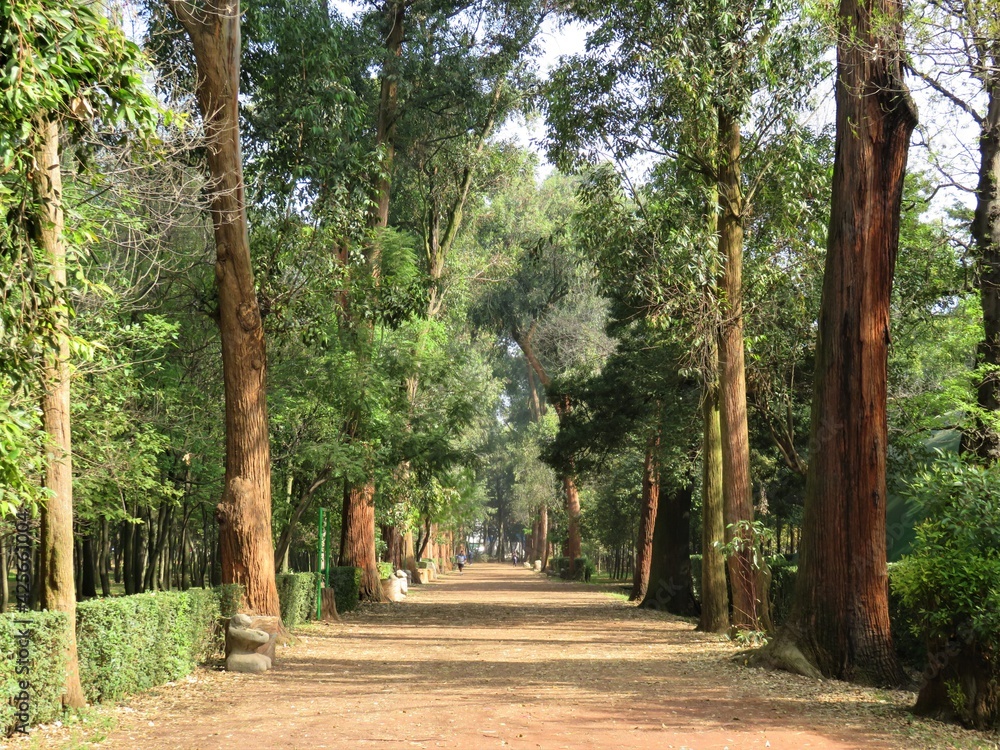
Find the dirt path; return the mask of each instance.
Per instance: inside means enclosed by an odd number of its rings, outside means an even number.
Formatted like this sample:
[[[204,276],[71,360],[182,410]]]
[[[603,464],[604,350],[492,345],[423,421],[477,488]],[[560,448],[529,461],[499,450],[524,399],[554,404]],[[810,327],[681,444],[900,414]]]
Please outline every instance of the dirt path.
[[[374,607],[345,617],[343,623],[306,627],[294,647],[282,649],[274,669],[260,678],[201,669],[185,682],[157,690],[111,710],[118,726],[99,747],[110,750],[163,749],[422,748],[675,748],[679,749],[924,748],[953,746],[909,722],[900,707],[908,698],[741,668],[731,663],[735,648],[718,638],[694,633],[689,622],[634,608],[593,586],[550,581],[527,570],[479,563],[430,585],[413,589],[407,603]]]

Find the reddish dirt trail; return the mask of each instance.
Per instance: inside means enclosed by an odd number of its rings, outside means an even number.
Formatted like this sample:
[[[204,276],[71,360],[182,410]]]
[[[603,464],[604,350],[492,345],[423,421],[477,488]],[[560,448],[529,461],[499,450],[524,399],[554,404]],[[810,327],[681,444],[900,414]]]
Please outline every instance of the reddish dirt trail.
[[[654,612],[639,611],[593,586],[550,581],[525,569],[479,563],[424,587],[414,587],[407,603],[374,607],[345,617],[342,623],[307,627],[293,647],[281,649],[275,668],[263,676],[234,675],[200,669],[191,680],[159,689],[114,710],[119,725],[99,747],[119,750],[152,749],[431,748],[686,748],[690,749],[915,748],[932,746],[897,734],[904,721],[894,707],[875,720],[868,693],[850,694],[848,702],[825,703],[816,695],[854,689],[743,669],[732,663],[733,647],[716,637],[694,633],[690,623]]]

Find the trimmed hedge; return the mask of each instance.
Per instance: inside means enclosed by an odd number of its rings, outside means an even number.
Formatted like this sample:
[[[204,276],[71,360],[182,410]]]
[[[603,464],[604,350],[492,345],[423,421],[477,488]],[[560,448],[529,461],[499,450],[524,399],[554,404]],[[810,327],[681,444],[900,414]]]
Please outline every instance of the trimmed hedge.
[[[332,567],[330,571],[330,582],[334,589],[336,604],[338,613],[350,612],[357,608],[360,597],[360,588],[362,576],[362,569],[354,567]]]
[[[223,584],[213,589],[217,594],[219,601],[220,616],[224,618],[230,618],[238,612],[243,597],[244,587],[240,584]]]
[[[65,674],[66,615],[59,612],[15,612],[0,615],[0,736],[6,736],[19,725],[31,725],[51,721],[59,717],[62,711],[61,698]],[[27,631],[28,674],[18,674],[20,652],[23,644],[17,640],[22,631]],[[27,722],[19,714],[18,699],[22,692],[21,681],[27,681],[28,689]]]
[[[192,589],[185,592],[159,592],[86,601],[78,604],[77,629],[81,679],[87,699],[92,702],[117,699],[184,676],[198,663],[206,660],[219,651],[221,645],[220,612],[220,591]]]
[[[283,624],[289,630],[310,619],[315,619],[316,599],[317,584],[320,577],[320,573],[291,573],[277,575],[276,580]]]
[[[575,559],[575,573],[572,580],[581,580],[589,582],[596,571],[596,566],[586,557],[581,557]],[[570,579],[569,568],[569,557],[551,557],[548,564],[548,571],[565,579]]]

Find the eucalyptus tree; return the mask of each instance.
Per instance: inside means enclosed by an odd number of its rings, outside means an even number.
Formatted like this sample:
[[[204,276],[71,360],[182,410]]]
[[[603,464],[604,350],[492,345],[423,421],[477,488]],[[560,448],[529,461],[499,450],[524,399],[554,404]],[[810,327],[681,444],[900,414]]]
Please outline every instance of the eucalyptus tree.
[[[733,4],[704,4],[681,1],[664,3],[585,3],[574,6],[574,12],[596,27],[590,32],[588,52],[563,63],[549,84],[549,153],[566,167],[605,158],[615,161],[622,170],[636,172],[637,161],[668,158],[702,180],[716,206],[709,221],[718,267],[713,292],[718,310],[716,337],[727,536],[732,539],[737,527],[753,520],[746,400],[742,274],[745,224],[761,181],[776,178],[767,165],[755,174],[744,174],[745,160],[774,136],[794,129],[809,86],[818,78],[817,51],[807,40],[812,35],[799,7],[792,3],[749,0]],[[758,629],[756,579],[747,547],[729,557],[737,627]]]

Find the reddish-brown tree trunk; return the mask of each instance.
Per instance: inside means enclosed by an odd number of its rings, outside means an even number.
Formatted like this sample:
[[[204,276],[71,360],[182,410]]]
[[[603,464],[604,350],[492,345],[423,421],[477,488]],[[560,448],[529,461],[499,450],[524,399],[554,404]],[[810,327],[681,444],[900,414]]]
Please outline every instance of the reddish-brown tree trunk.
[[[718,349],[723,485],[727,544],[740,532],[736,525],[753,522],[753,512],[747,415],[742,302],[743,206],[740,163],[741,153],[741,136],[738,118],[720,108],[718,116],[719,125],[718,194],[719,207],[718,224],[719,255],[723,263],[719,286],[722,302]],[[738,629],[760,630],[751,547],[745,544],[742,550],[730,555],[728,563],[733,599],[733,625]]]
[[[245,591],[244,608],[255,613],[279,617],[280,609],[276,588],[271,525],[270,449],[266,395],[266,353],[264,332],[254,286],[247,226],[239,130],[240,32],[240,0],[211,0],[196,7],[181,0],[170,0],[170,6],[192,40],[196,63],[197,97],[209,144],[206,154],[212,187],[211,211],[216,245],[215,279],[218,292],[218,321],[221,335],[226,416],[226,461],[223,497],[216,510],[220,531],[222,582],[241,584]]]
[[[825,676],[877,684],[898,685],[904,677],[894,652],[890,630],[885,538],[887,425],[886,412],[890,298],[899,237],[901,199],[910,136],[916,123],[916,112],[902,78],[902,6],[900,0],[841,0],[839,15],[837,102],[837,142],[827,256],[817,342],[810,450],[800,561],[794,602],[786,630],[775,642],[787,651],[790,644]]]
[[[656,453],[659,445],[659,434],[650,437],[645,455],[642,482],[642,502],[636,547],[635,566],[632,590],[628,601],[641,601],[646,595],[649,580],[653,541],[659,498],[659,467]]]
[[[339,565],[361,568],[362,572],[360,595],[363,601],[382,602],[384,598],[378,572],[374,541],[375,537],[375,489],[373,483],[364,483],[359,485],[348,484],[345,488],[342,522],[342,532]]]
[[[67,280],[59,138],[59,123],[44,116],[35,120],[32,180],[35,198],[38,204],[36,241],[42,256],[50,266],[50,277],[56,296],[52,312],[55,323],[55,347],[44,357],[42,406],[44,429],[47,437],[45,484],[50,494],[42,506],[40,524],[39,602],[42,609],[64,612],[67,618],[66,638],[67,668],[62,697],[64,706],[78,708],[86,703],[80,680],[75,627],[76,615],[76,598],[73,561],[74,553],[71,429],[68,321],[63,301]]]

